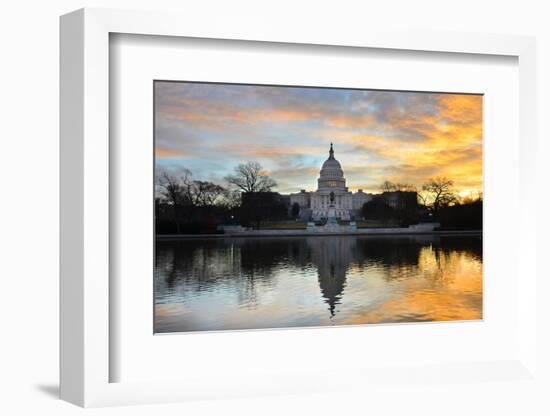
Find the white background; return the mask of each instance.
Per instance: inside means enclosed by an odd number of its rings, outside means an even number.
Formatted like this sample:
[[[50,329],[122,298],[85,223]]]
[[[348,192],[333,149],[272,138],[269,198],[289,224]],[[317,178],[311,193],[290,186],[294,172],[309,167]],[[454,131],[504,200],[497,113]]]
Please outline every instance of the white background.
[[[444,3],[440,1],[332,2],[247,2],[233,1],[229,2],[137,1],[52,1],[48,2],[24,1],[3,4],[0,10],[1,70],[2,144],[0,158],[3,197],[0,207],[0,256],[2,287],[2,336],[0,362],[2,378],[0,409],[4,414],[74,414],[82,410],[53,398],[57,395],[58,341],[58,15],[85,6],[179,10],[202,17],[207,25],[209,14],[224,15],[238,23],[239,19],[268,16],[284,25],[322,25],[332,32],[345,25],[390,25],[448,30],[538,35],[538,94],[539,174],[533,180],[539,181],[539,245],[544,253],[542,236],[550,230],[544,212],[549,200],[543,194],[547,189],[550,130],[545,119],[550,115],[550,39],[549,12],[543,9],[544,2],[467,1]],[[200,414],[401,414],[548,414],[547,385],[545,391],[534,390],[528,385],[500,383],[480,385],[457,384],[401,389],[391,386],[376,395],[339,392],[330,395],[304,396],[190,403],[185,404],[92,410],[101,414],[149,414],[153,412]],[[548,322],[549,303],[539,302],[541,316]],[[548,331],[538,333],[546,350],[550,350]],[[538,359],[548,375],[548,360],[542,350]],[[539,293],[550,293],[548,282],[538,286]]]

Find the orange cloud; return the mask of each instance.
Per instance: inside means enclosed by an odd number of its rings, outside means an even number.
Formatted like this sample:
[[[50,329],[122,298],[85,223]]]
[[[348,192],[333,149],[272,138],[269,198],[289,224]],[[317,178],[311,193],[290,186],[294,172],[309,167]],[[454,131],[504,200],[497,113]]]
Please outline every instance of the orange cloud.
[[[372,127],[376,125],[376,119],[371,115],[356,115],[352,116],[336,115],[330,116],[330,115],[326,117],[326,124],[331,127],[338,128],[351,128],[360,129]]]
[[[186,99],[178,101],[178,105],[166,105],[158,109],[164,119],[192,122],[196,126],[214,128],[227,126],[227,122],[254,124],[260,122],[295,122],[316,120],[334,128],[353,128],[360,129],[375,126],[376,120],[373,116],[365,114],[347,115],[334,113],[318,107],[293,107],[265,109],[257,108],[243,110],[236,106],[217,103],[205,103],[199,100]]]
[[[155,152],[155,157],[161,159],[182,158],[188,155],[184,152],[178,150],[156,147]]]
[[[257,160],[285,167],[300,156],[308,156],[310,165],[312,159],[322,156],[319,147],[330,141],[335,141],[337,155],[343,164],[351,189],[368,186],[372,190],[375,181],[388,180],[420,186],[432,176],[446,176],[454,180],[456,191],[462,193],[482,191],[482,173],[483,97],[478,95],[383,92],[367,92],[363,95],[359,94],[351,101],[344,101],[333,91],[324,95],[320,92],[295,94],[292,89],[242,86],[195,85],[194,89],[182,85],[179,92],[170,92],[176,87],[172,84],[161,87],[167,91],[158,94],[157,121],[190,131],[200,145],[201,136],[215,141],[212,152],[220,152],[220,159],[229,153],[244,160]],[[170,149],[157,149],[157,157],[165,158],[194,157]],[[277,171],[279,184],[288,181],[284,170]],[[315,178],[304,178],[303,185],[315,183]],[[290,139],[285,139],[283,129],[288,129]],[[273,142],[281,137],[285,145]]]
[[[338,140],[353,145],[355,149],[389,161],[389,167],[385,179],[413,184],[419,186],[430,176],[446,176],[454,180],[457,191],[462,193],[480,191],[482,187],[482,97],[471,95],[440,95],[437,101],[438,113],[414,117],[406,113],[392,113],[389,117],[388,124],[384,126],[384,133],[391,135],[333,134]]]

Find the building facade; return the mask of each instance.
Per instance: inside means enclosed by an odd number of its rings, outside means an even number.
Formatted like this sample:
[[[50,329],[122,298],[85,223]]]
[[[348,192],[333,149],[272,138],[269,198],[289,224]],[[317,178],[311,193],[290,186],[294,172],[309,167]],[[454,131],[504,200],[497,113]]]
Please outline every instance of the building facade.
[[[334,156],[334,150],[331,142],[328,159],[322,165],[317,183],[317,190],[313,192],[307,192],[303,189],[300,193],[290,194],[290,201],[291,205],[298,204],[300,207],[300,219],[318,221],[327,219],[332,215],[338,220],[345,221],[359,219],[361,216],[361,207],[372,198],[372,194],[366,193],[361,190],[355,193],[349,191],[341,164]]]

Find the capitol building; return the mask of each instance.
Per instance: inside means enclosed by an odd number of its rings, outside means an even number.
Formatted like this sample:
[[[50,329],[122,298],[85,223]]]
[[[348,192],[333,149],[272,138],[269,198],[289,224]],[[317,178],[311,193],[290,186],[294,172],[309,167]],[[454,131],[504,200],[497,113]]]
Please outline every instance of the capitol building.
[[[373,198],[373,194],[365,193],[360,189],[354,193],[348,190],[342,167],[340,163],[334,156],[333,144],[331,142],[328,159],[322,165],[317,183],[317,190],[309,193],[305,189],[298,193],[290,194],[290,205],[298,204],[300,208],[299,216],[301,220],[312,221],[326,220],[331,216],[335,216],[337,220],[349,221],[361,218],[361,209],[364,204]]]

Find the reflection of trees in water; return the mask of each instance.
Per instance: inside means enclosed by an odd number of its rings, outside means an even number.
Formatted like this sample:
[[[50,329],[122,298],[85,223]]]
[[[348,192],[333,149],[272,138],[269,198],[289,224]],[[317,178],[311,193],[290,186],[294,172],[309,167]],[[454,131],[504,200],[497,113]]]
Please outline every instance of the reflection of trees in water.
[[[190,294],[207,291],[212,291],[221,285],[238,285],[239,293],[243,292],[243,298],[246,297],[246,293],[255,290],[254,280],[243,276],[243,271],[241,265],[241,253],[239,249],[235,249],[232,244],[224,244],[223,240],[213,239],[191,240],[166,241],[158,241],[156,245],[156,255],[155,266],[157,273],[155,291],[166,293],[166,291]]]
[[[155,267],[157,277],[155,290],[162,292],[168,290],[188,294],[214,290],[222,285],[230,286],[237,294],[239,303],[253,305],[257,298],[257,293],[268,289],[272,286],[273,275],[280,267],[289,265],[305,267],[309,262],[310,254],[304,239],[259,239],[195,239],[171,241],[157,241]]]
[[[462,252],[466,253],[478,261],[482,261],[482,236],[457,237],[459,236],[443,236],[439,238],[439,244],[435,247],[447,254],[454,251],[457,252]]]
[[[273,284],[273,276],[276,271],[284,267],[292,266],[297,267],[301,265],[307,264],[310,253],[306,248],[303,239],[289,239],[271,238],[251,239],[240,238],[229,240],[235,251],[239,252],[240,259],[241,275],[244,279],[246,284],[239,291],[239,304],[245,304],[254,305],[257,297],[257,293],[271,288]]]
[[[307,238],[308,248],[311,253],[311,262],[317,267],[320,290],[325,301],[328,305],[331,317],[335,315],[337,305],[342,303],[348,270],[353,266],[358,271],[367,275],[370,267],[374,265],[381,266],[385,271],[384,277],[389,280],[409,278],[417,274],[421,262],[426,262],[428,258],[436,262],[439,273],[431,274],[432,279],[444,274],[444,268],[453,253],[461,252],[471,256],[481,261],[481,247],[480,240],[474,237],[445,237],[425,235],[415,236],[361,237],[342,236],[326,237],[313,237]]]
[[[156,272],[156,290],[163,292],[167,290],[190,294],[197,292],[218,290],[223,284],[237,293],[239,304],[255,305],[258,293],[263,293],[273,287],[273,274],[282,269],[296,268],[304,271],[316,266],[321,295],[328,306],[332,318],[335,314],[337,305],[342,303],[348,270],[352,267],[368,276],[369,268],[375,265],[384,269],[386,280],[405,279],[417,274],[418,269],[429,261],[432,269],[443,270],[450,254],[461,253],[482,261],[482,246],[480,237],[425,236],[360,237],[350,236],[275,238],[234,238],[167,241],[157,241],[155,266]],[[431,278],[437,279],[437,273],[431,273]]]
[[[386,271],[385,278],[389,280],[408,278],[412,275],[416,274],[421,262],[425,262],[428,257],[436,263],[437,269],[442,272],[451,254],[461,252],[479,261],[482,259],[481,237],[464,236],[446,236],[420,235],[418,236],[393,236],[369,238],[360,238],[357,242],[357,255],[353,258],[359,271],[364,271],[365,267],[375,264],[383,267]]]
[[[192,240],[181,240],[179,241],[169,241],[157,242],[155,266],[159,273],[164,276],[165,284],[170,288],[182,283],[192,283],[198,290],[221,278],[233,275],[240,275],[240,265],[239,252],[235,252],[231,246],[225,246],[216,240],[203,240],[198,243]]]
[[[239,248],[241,253],[241,265],[244,271],[251,272],[255,271],[265,273],[271,275],[275,269],[283,265],[304,265],[310,262],[311,254],[307,247],[303,238],[270,238],[248,239],[241,238],[233,240],[234,246]]]
[[[365,238],[359,239],[357,243],[358,255],[356,261],[359,267],[376,263],[387,267],[392,266],[412,266],[417,265],[419,252],[423,244],[407,237],[384,237],[382,238]]]
[[[481,237],[442,237],[429,246],[422,247],[419,256],[419,268],[423,273],[423,277],[431,280],[435,283],[451,283],[457,275],[453,272],[455,268],[460,267],[461,259],[465,258],[471,260],[482,263],[482,244]]]

